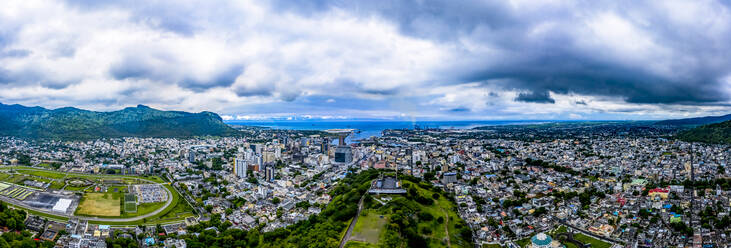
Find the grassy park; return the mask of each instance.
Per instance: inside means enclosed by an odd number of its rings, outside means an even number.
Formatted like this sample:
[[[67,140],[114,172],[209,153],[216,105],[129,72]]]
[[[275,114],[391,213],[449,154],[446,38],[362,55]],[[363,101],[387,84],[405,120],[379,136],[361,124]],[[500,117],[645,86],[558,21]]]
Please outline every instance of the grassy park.
[[[389,220],[384,216],[379,214],[375,211],[371,210],[364,210],[361,214],[358,219],[358,221],[355,225],[350,240],[360,241],[372,244],[378,244],[381,237],[382,232]]]
[[[87,193],[82,197],[77,209],[76,210],[75,215],[96,216],[103,216],[112,217],[120,216],[120,209],[121,207],[120,202],[120,198],[123,196],[119,193],[106,192],[108,193]]]
[[[574,234],[573,238],[585,244],[591,244],[591,248],[609,248],[612,246],[611,244],[594,238],[581,233],[577,233],[579,234]]]

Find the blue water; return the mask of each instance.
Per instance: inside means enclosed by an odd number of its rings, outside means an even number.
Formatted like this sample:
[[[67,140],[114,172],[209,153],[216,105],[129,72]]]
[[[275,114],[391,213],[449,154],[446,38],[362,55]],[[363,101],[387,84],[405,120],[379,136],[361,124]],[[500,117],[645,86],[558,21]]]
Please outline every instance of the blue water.
[[[460,129],[468,129],[481,126],[520,124],[526,124],[543,123],[548,121],[523,121],[443,121],[393,121],[371,120],[344,120],[310,121],[296,121],[271,120],[267,121],[227,121],[227,124],[266,127],[274,129],[303,130],[351,129],[355,129],[359,131],[348,137],[348,142],[373,136],[381,137],[381,132],[386,129],[413,129],[417,126],[421,128]]]

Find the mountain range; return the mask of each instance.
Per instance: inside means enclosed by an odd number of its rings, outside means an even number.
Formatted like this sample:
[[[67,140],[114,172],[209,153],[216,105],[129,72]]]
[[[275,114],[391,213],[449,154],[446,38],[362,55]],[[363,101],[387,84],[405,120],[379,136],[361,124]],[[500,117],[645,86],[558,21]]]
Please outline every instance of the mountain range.
[[[722,122],[731,120],[731,114],[720,116],[711,116],[691,118],[679,119],[664,120],[655,123],[655,125],[659,125],[682,126],[691,126],[704,125]]]
[[[678,134],[678,138],[682,140],[694,142],[719,143],[717,144],[731,144],[731,121],[725,121],[723,122],[710,124],[701,126],[682,132]]]
[[[0,136],[11,136],[29,138],[82,139],[124,137],[183,137],[206,136],[226,136],[239,135],[238,131],[224,123],[219,115],[211,112],[190,113],[179,111],[164,111],[155,109],[142,105],[109,112],[98,112],[69,107],[54,109],[48,109],[40,107],[28,107],[20,105],[6,105],[0,103]]]

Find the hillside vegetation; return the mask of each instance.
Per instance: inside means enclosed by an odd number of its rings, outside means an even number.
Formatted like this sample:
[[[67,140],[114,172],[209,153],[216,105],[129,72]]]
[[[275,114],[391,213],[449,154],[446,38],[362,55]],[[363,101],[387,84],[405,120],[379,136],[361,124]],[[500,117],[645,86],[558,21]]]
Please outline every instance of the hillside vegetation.
[[[441,190],[426,183],[422,183],[417,179],[405,176],[403,181],[403,187],[408,190],[406,195],[388,195],[374,196],[368,195],[364,200],[364,207],[352,237],[345,247],[472,247],[472,232],[463,220],[458,217],[456,210],[456,204],[449,199]]]
[[[731,144],[731,121],[726,121],[724,122],[718,123],[697,127],[693,129],[683,132],[678,135],[678,138],[682,140],[693,142],[717,143],[722,144]]]
[[[122,110],[109,112],[98,112],[72,108],[63,108],[51,110],[39,107],[27,107],[20,105],[6,105],[0,104],[0,136],[10,136],[34,138],[85,139],[115,137],[181,137],[204,136],[226,136],[239,134],[236,130],[223,123],[221,117],[214,113],[209,112],[191,113],[176,111],[161,111],[142,105],[126,108]]]

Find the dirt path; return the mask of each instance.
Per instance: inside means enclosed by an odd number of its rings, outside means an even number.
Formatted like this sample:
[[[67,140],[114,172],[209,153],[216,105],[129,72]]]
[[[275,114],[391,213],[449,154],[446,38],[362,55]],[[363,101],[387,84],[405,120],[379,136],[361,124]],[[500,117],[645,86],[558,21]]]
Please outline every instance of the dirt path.
[[[449,223],[449,217],[447,213],[442,209],[442,211],[445,215],[445,230],[447,242],[447,246],[450,248],[451,248],[450,236],[449,233],[448,229]]]
[[[357,221],[363,207],[363,202],[365,195],[365,193],[361,198],[359,202],[357,211],[355,216],[351,222],[347,230],[340,243],[339,248],[343,248],[349,239],[350,236]]]

